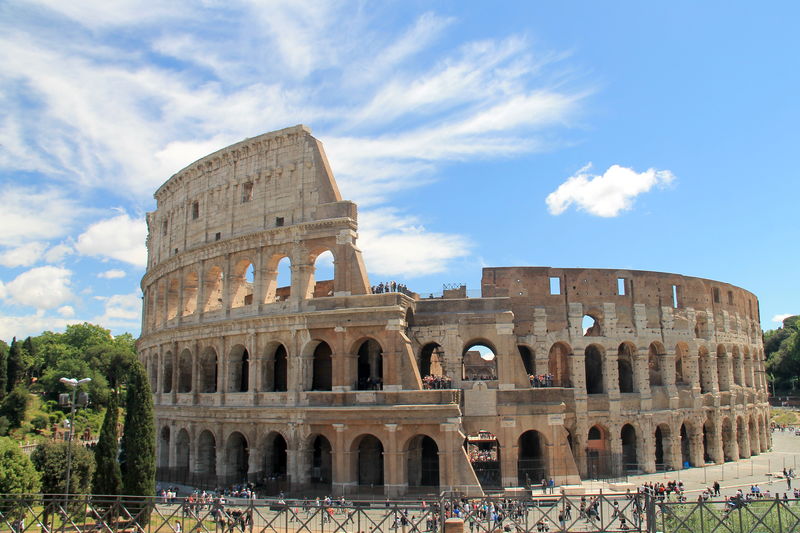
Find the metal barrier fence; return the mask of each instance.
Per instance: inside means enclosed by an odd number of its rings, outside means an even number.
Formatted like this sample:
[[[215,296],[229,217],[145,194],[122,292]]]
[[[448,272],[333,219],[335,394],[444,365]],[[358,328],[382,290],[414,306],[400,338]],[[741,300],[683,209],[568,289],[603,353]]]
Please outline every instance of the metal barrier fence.
[[[375,532],[431,533],[444,532],[447,519],[455,519],[464,525],[448,524],[465,533],[513,532],[682,533],[792,533],[800,531],[800,500],[763,499],[746,504],[742,501],[684,502],[666,501],[642,494],[628,496],[601,494],[577,496],[557,494],[531,498],[442,498],[428,503],[407,501],[373,502],[314,500],[210,500],[202,502],[181,497],[168,502],[161,498],[70,496],[68,503],[64,496],[0,496],[0,533],[260,533]]]

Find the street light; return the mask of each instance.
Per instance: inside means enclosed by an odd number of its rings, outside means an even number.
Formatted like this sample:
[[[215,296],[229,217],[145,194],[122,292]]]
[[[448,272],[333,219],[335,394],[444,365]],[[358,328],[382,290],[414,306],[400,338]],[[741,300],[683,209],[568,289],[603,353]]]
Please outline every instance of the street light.
[[[77,389],[82,385],[91,381],[91,378],[85,378],[78,380],[74,378],[61,377],[59,381],[72,388],[70,407],[71,405],[70,414],[67,455],[66,481],[65,498],[68,501],[70,490],[71,458],[71,444],[73,436],[74,428],[75,398]]]

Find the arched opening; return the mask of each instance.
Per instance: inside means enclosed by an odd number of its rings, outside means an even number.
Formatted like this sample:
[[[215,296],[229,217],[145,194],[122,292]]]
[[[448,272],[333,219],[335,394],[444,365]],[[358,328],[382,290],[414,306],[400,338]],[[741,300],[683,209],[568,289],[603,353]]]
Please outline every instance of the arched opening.
[[[334,256],[330,250],[326,250],[317,256],[314,261],[314,270],[309,287],[311,291],[310,297],[325,297],[334,295],[334,277],[335,273],[334,260]]]
[[[248,351],[243,345],[236,345],[231,350],[229,359],[228,388],[228,392],[247,392],[249,389],[249,370],[250,360]]]
[[[357,382],[356,386],[357,390],[382,390],[383,386],[383,366],[382,349],[379,343],[372,339],[368,339],[361,344],[357,352],[358,356],[357,361]]]
[[[465,448],[471,465],[482,488],[487,489],[496,489],[502,486],[500,462],[500,447],[496,436],[488,431],[482,430],[477,433],[468,435],[464,443]]]
[[[698,351],[700,376],[700,383],[701,393],[708,393],[713,391],[713,373],[711,357],[707,349],[703,346],[701,346]]]
[[[716,444],[716,437],[714,429],[714,422],[709,418],[703,423],[703,455],[705,463],[714,463],[714,451]]]
[[[310,474],[311,483],[322,488],[330,487],[332,480],[332,449],[330,443],[326,437],[319,435],[314,438],[311,449]]]
[[[748,451],[749,445],[748,437],[745,424],[743,418],[740,416],[736,418],[736,431],[738,450],[738,455],[737,459],[741,458],[745,458],[749,457]]]
[[[267,303],[285,301],[289,299],[291,295],[292,269],[291,261],[289,257],[283,257],[277,262],[276,270],[273,274],[272,283],[268,283]]]
[[[166,287],[166,281],[163,280],[158,282],[155,288],[156,293],[155,304],[156,302],[155,313],[155,319],[157,324],[164,324],[165,319]]]
[[[173,371],[173,356],[172,352],[167,352],[164,357],[164,369],[162,385],[162,392],[166,393],[170,393],[172,391]]]
[[[436,442],[430,437],[426,435],[418,435],[409,440],[407,455],[407,473],[408,485],[411,487],[439,487],[439,451]]]
[[[248,443],[244,436],[238,432],[233,432],[227,439],[225,454],[227,484],[231,484],[244,483],[248,481],[249,453]]]
[[[178,312],[179,298],[180,296],[179,283],[178,279],[171,279],[168,284],[167,295],[167,320],[173,319],[177,316]]]
[[[731,420],[726,416],[722,421],[722,438],[724,458],[724,462],[734,461],[738,459],[738,453],[735,449],[737,441],[734,432]]]
[[[382,486],[384,482],[384,464],[383,457],[384,449],[380,440],[372,435],[365,435],[357,439],[355,449],[357,456],[356,460],[357,470],[357,480],[359,485],[366,486]]]
[[[743,382],[743,361],[740,355],[739,350],[737,346],[733,346],[732,351],[732,363],[733,377],[734,385],[738,386],[742,386]]]
[[[435,343],[427,343],[421,350],[418,364],[424,387],[428,389],[450,388],[449,379],[444,379],[446,378],[443,365],[444,359],[443,350],[439,344]]]
[[[569,362],[569,356],[572,352],[571,348],[565,343],[559,342],[550,347],[548,358],[548,371],[553,377],[553,382],[555,386],[564,387],[573,387],[572,383]]]
[[[537,430],[528,430],[521,435],[518,441],[518,461],[517,465],[518,477],[518,485],[530,488],[533,484],[541,485],[542,481],[549,478],[547,466],[546,447],[546,443],[544,438]]]
[[[315,348],[313,354],[311,391],[328,391],[332,390],[332,351],[329,345],[325,342],[320,342]]]
[[[630,393],[634,392],[634,379],[633,364],[635,351],[635,347],[629,343],[621,343],[618,349],[618,385],[621,393]]]
[[[518,349],[526,374],[530,376],[536,374],[535,361],[534,353],[529,347],[522,345],[518,345]]]
[[[625,424],[622,428],[621,433],[623,472],[637,472],[639,469],[637,450],[637,441],[635,428],[630,424]]]
[[[204,393],[213,393],[217,392],[217,375],[218,371],[217,354],[213,347],[208,347],[203,353],[200,360],[199,369],[199,392]]]
[[[602,394],[605,392],[604,387],[603,354],[597,345],[590,345],[585,350],[585,368],[586,390],[587,394]]]
[[[648,352],[648,364],[649,382],[651,387],[658,386],[663,386],[663,367],[662,362],[665,351],[663,347],[660,343],[654,342],[650,344]]]
[[[690,441],[688,433],[688,429],[685,423],[682,423],[680,430],[680,440],[681,460],[681,464],[683,468],[687,468],[691,466],[691,462]]]
[[[753,387],[754,376],[753,375],[754,370],[753,363],[749,350],[745,347],[743,352],[744,362],[744,378],[746,387]]]
[[[206,274],[204,281],[204,287],[206,298],[203,308],[205,312],[209,312],[222,309],[223,305],[223,272],[221,268],[217,266],[212,266]]]
[[[608,478],[612,473],[612,464],[610,451],[609,436],[607,429],[599,425],[596,425],[589,429],[588,433],[586,454],[587,460],[587,473],[590,479],[601,479]]]
[[[280,344],[277,348],[274,354],[273,365],[273,391],[287,391],[288,383],[288,364],[287,351],[283,344]]]
[[[158,390],[158,365],[157,354],[153,354],[149,359],[148,368],[149,366],[149,377],[151,385],[151,390],[156,391]]]
[[[730,376],[729,366],[730,362],[724,346],[720,345],[717,348],[717,363],[718,385],[721,392],[730,390],[730,383],[729,374]]]
[[[478,341],[466,345],[462,353],[462,379],[467,380],[497,380],[497,360],[496,351],[488,342],[482,341]]]
[[[675,377],[676,385],[689,385],[689,380],[686,374],[685,362],[688,355],[688,346],[684,343],[677,343],[675,351],[676,355],[675,364]]]
[[[178,393],[187,393],[192,391],[192,357],[191,353],[188,349],[184,349],[181,353],[179,358],[178,375]]]
[[[287,452],[288,448],[287,443],[283,436],[280,433],[274,432],[267,436],[263,460],[263,469],[267,494],[276,494],[285,488],[287,476]]]
[[[248,258],[235,263],[232,276],[230,280],[231,300],[231,307],[236,308],[251,305],[253,300],[255,281],[254,265]]]
[[[187,316],[195,313],[197,309],[197,302],[199,282],[197,273],[193,271],[188,273],[184,279],[182,310],[182,315]]]
[[[176,440],[176,467],[177,479],[186,479],[189,473],[190,457],[190,445],[189,434],[185,429],[181,429],[178,433]]]
[[[667,471],[670,467],[670,460],[672,449],[671,430],[667,424],[660,424],[656,427],[655,434],[655,455],[656,471]]]
[[[210,479],[216,476],[216,447],[214,435],[210,431],[205,430],[198,436],[198,456],[196,466],[196,472],[203,477]]]
[[[170,436],[170,430],[168,426],[164,426],[160,432],[159,447],[159,454],[158,465],[163,468],[169,467],[169,458]]]
[[[591,315],[587,314],[583,316],[582,323],[582,331],[585,337],[586,336],[592,337],[597,336],[601,336],[602,334],[600,322],[597,318]]]

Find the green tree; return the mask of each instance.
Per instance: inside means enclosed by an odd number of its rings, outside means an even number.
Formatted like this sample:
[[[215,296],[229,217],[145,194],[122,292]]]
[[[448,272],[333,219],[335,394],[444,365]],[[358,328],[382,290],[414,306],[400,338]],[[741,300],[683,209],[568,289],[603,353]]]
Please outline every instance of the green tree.
[[[118,401],[116,392],[112,391],[97,445],[95,449],[95,457],[96,469],[92,485],[93,494],[104,495],[117,495],[121,493],[122,486],[121,471],[118,459],[119,445],[117,429],[118,413]]]
[[[41,474],[41,489],[44,494],[65,494],[66,488],[67,442],[59,441],[40,444],[31,455],[31,459],[36,469]],[[84,446],[73,441],[71,452],[70,494],[88,494],[93,473],[95,469],[94,454]]]
[[[766,361],[766,370],[771,379],[775,391],[784,392],[796,389],[798,384],[796,376],[800,375],[800,316],[792,316],[784,319],[782,328],[765,332],[764,337],[764,342]]]
[[[7,418],[12,429],[20,426],[25,419],[25,414],[31,399],[28,391],[23,385],[18,385],[5,397],[0,405],[0,415]]]
[[[40,488],[40,477],[28,456],[21,451],[17,442],[9,438],[1,437],[0,442],[0,494],[9,495],[18,495],[38,493]],[[0,512],[7,514],[12,508],[15,502],[6,499],[0,501]]]
[[[137,362],[132,366],[128,377],[126,405],[123,434],[121,442],[122,456],[122,471],[123,487],[125,495],[152,496],[155,492],[155,433],[152,394],[145,370],[141,363]]]
[[[38,374],[35,375],[32,373],[34,369],[33,364],[36,358],[35,355],[36,351],[31,337],[29,335],[22,344],[22,348],[24,352],[25,365],[26,371],[26,376],[29,380],[32,377],[38,377]]]
[[[9,392],[18,384],[24,381],[24,376],[26,371],[25,360],[22,348],[14,336],[9,351],[7,361],[7,381],[6,390]]]
[[[8,346],[4,341],[0,341],[0,400],[2,400],[6,395],[8,379],[7,374],[7,368]]]

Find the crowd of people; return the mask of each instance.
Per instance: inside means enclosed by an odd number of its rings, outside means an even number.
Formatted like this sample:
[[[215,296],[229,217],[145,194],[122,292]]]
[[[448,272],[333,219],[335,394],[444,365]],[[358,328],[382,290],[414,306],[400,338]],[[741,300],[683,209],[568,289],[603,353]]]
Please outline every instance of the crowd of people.
[[[546,374],[531,374],[527,377],[529,377],[530,385],[535,388],[542,387],[552,387],[554,384],[554,377],[552,373],[548,373]]]
[[[426,375],[422,380],[424,389],[448,389],[452,388],[452,379],[446,376],[430,375]]]
[[[406,285],[401,283],[399,284],[394,281],[388,282],[382,282],[377,285],[371,287],[371,292],[374,294],[388,293],[399,292],[407,295],[412,297],[413,294],[407,287]]]
[[[474,448],[469,451],[468,455],[470,463],[482,462],[486,462],[497,461],[497,452],[495,449],[487,450],[482,450]]]

